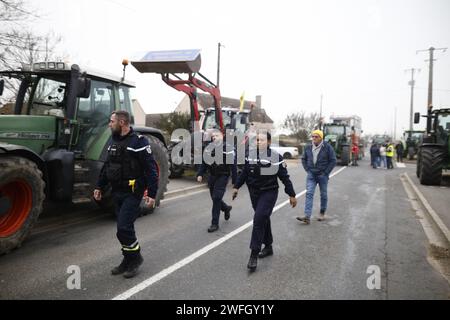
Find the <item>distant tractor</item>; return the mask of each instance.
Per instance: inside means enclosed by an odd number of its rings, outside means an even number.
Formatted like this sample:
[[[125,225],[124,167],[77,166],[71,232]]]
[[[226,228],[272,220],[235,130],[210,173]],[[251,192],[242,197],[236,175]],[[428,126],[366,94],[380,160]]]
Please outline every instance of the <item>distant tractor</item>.
[[[450,143],[449,139],[450,135],[450,109],[441,109],[433,110],[429,108],[428,113],[425,117],[427,118],[427,125],[425,133],[422,136],[417,157],[417,168],[416,173],[422,185],[440,185],[441,183],[443,170],[447,170],[450,169]],[[416,113],[414,120],[416,124],[420,122],[420,113]]]
[[[339,159],[339,164],[345,166],[349,165],[351,158],[351,149],[352,151],[351,142],[351,128],[344,124],[326,123],[328,124],[324,124],[324,140],[332,146],[335,151],[337,159]]]
[[[348,166],[352,158],[352,147],[356,144],[359,148],[358,160],[364,158],[365,147],[364,142],[361,137],[363,131],[361,129],[362,121],[359,116],[354,115],[352,116],[335,116],[331,117],[331,123],[324,124],[324,131],[325,141],[331,144],[335,151],[337,159],[340,159],[340,164],[344,166]]]
[[[67,64],[62,62],[44,62],[24,66],[19,71],[0,71],[0,93],[2,93],[6,79],[15,78],[21,83],[15,101],[14,115],[0,115],[0,255],[19,246],[29,233],[42,211],[44,200],[51,202],[76,203],[91,201],[97,178],[107,156],[107,150],[111,137],[111,132],[108,126],[111,113],[116,110],[125,110],[132,114],[132,103],[129,90],[134,87],[132,83],[121,78]],[[133,127],[136,132],[147,137],[157,164],[159,183],[156,205],[158,206],[166,190],[169,169],[167,148],[162,133],[156,129],[144,127]],[[104,199],[98,203],[102,208],[112,208],[111,192],[106,189]],[[153,209],[148,209],[142,201],[141,208],[142,214],[152,213]]]
[[[406,130],[403,135],[403,139],[402,144],[403,142],[404,151],[403,155],[406,159],[407,156],[409,160],[413,160],[415,156],[416,156],[419,149],[419,144],[423,134],[425,131],[422,130],[418,131],[414,131]]]

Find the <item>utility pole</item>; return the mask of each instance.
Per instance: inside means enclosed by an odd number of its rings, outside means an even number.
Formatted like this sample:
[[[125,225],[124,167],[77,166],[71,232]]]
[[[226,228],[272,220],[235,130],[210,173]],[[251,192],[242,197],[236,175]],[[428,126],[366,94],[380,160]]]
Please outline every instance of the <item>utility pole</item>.
[[[323,100],[323,94],[321,94],[320,110],[319,119],[319,130],[322,130],[322,116]]]
[[[393,141],[397,140],[396,139],[396,135],[397,119],[397,107],[395,107],[394,114],[394,126]]]
[[[224,47],[219,41],[218,46],[218,58],[217,75],[217,87],[220,87],[220,72],[221,56],[221,47]]]
[[[408,138],[411,139],[412,135],[413,127],[413,123],[414,103],[414,92],[415,82],[414,75],[416,71],[420,72],[420,69],[411,68],[404,71],[410,71],[411,73],[411,80],[409,83],[409,84],[411,87],[410,106],[410,116],[409,131]]]
[[[433,107],[433,78],[434,56],[434,51],[437,50],[445,52],[448,48],[438,48],[430,47],[429,49],[425,50],[418,50],[416,53],[422,52],[429,51],[430,58],[429,59],[429,75],[428,94],[428,98],[427,115],[430,115],[431,112]],[[431,117],[428,117],[427,122],[427,128],[431,128]]]

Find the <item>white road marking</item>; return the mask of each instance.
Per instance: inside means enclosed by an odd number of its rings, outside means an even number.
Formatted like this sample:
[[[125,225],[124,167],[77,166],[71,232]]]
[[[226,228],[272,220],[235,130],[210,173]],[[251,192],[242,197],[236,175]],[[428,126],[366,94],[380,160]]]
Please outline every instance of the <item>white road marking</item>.
[[[398,163],[397,161],[396,166],[399,168],[406,168],[406,165],[403,163]]]
[[[202,190],[194,192],[184,194],[170,198],[161,200],[160,202],[161,204],[172,201],[183,198],[192,196],[198,194],[206,192],[209,192],[209,189],[204,189],[206,190]]]
[[[113,298],[112,300],[126,300],[149,287],[155,283],[163,279],[178,270],[192,262],[198,258],[212,250],[232,238],[249,228],[253,225],[253,221],[250,221],[232,232],[208,245],[189,256],[169,267],[163,270],[137,285],[121,294]],[[282,208],[291,202],[288,200],[276,206],[273,210],[273,214]],[[344,167],[332,174],[330,177],[331,178],[339,174],[348,167]],[[299,198],[306,193],[305,189],[304,191],[297,195],[296,198]]]

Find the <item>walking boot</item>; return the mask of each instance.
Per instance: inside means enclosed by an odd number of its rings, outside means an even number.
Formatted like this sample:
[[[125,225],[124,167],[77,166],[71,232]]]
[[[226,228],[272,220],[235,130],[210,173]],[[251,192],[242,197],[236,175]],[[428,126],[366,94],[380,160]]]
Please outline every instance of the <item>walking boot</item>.
[[[118,275],[123,274],[126,270],[129,263],[129,258],[126,256],[124,256],[122,262],[117,266],[112,269],[111,272],[112,275]]]
[[[232,206],[228,206],[226,210],[224,212],[224,218],[227,222],[230,218],[230,213],[232,209]]]
[[[247,267],[248,268],[250,272],[254,272],[256,270],[257,266],[258,252],[252,250],[252,251]]]
[[[211,225],[208,229],[208,233],[211,233],[216,231],[220,228],[219,227],[218,225]]]
[[[136,276],[138,272],[138,270],[140,266],[143,262],[144,260],[142,256],[139,251],[135,256],[134,255],[131,259],[127,267],[125,272],[123,274],[124,277],[127,278],[132,278]]]
[[[271,245],[267,246],[265,246],[263,250],[258,254],[258,258],[264,258],[270,256],[274,255],[273,254],[273,249]]]

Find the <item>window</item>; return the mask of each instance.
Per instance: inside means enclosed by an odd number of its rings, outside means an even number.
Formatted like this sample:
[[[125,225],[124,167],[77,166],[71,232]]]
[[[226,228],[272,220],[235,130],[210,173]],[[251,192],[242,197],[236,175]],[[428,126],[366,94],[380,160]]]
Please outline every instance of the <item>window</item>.
[[[237,114],[236,117],[235,126],[236,124],[236,131],[238,131],[244,133],[246,132],[246,123],[245,124],[241,123],[242,120],[243,122],[245,118],[245,121],[246,122],[249,120],[246,119],[247,117],[247,115],[243,114]]]
[[[37,78],[35,83],[34,94],[31,103],[30,115],[54,115],[64,117],[65,109],[65,101],[67,88],[66,83],[50,79],[44,78]]]
[[[450,114],[441,114],[443,115],[439,115],[438,122],[438,126],[442,128],[443,130],[450,131]]]
[[[325,133],[325,135],[343,135],[344,133],[344,128],[346,127],[340,126],[326,126]]]
[[[79,98],[78,103],[77,119],[78,119],[80,126],[80,132],[77,146],[77,150],[84,152],[90,148],[94,143],[98,137],[99,134],[108,128],[109,119],[114,109],[114,105],[113,84],[99,81],[92,81],[91,86],[90,98]]]
[[[119,89],[120,110],[125,110],[130,113],[131,119],[131,123],[134,124],[135,122],[133,106],[133,104],[131,96],[131,92],[130,87],[122,86],[120,86]]]
[[[217,128],[215,129],[220,129],[216,123],[215,115],[215,111],[207,111],[206,113],[206,117],[203,125],[203,129],[205,130],[212,129]],[[230,129],[231,123],[231,116],[226,112],[222,112],[223,119],[223,124],[225,129]]]
[[[129,87],[120,86],[119,89],[120,108],[121,110],[125,110],[132,114],[132,101]]]
[[[98,81],[92,81],[90,98],[80,98],[78,105],[78,120],[83,123],[87,124],[91,124],[94,126],[103,126],[108,124],[110,116],[114,109],[114,101],[112,84]]]

